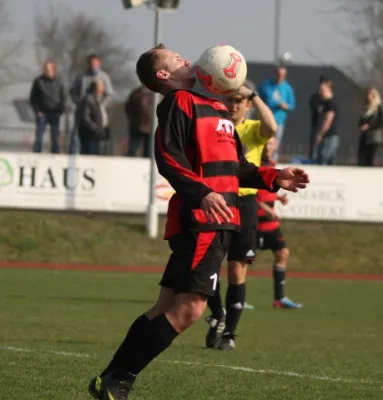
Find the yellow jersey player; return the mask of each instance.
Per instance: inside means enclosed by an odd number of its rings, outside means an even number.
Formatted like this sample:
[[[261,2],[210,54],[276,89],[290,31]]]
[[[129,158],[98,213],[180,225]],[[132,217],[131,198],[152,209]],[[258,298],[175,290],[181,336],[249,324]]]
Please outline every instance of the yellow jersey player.
[[[248,188],[239,188],[239,207],[241,223],[240,231],[232,233],[230,246],[228,252],[228,287],[226,297],[226,316],[223,305],[218,284],[214,297],[210,297],[208,304],[213,314],[206,319],[209,324],[209,329],[206,339],[206,347],[224,350],[230,350],[235,348],[235,332],[245,303],[246,289],[245,281],[246,281],[247,266],[254,261],[257,246],[256,235],[257,214],[256,203],[256,189]],[[250,83],[246,83],[236,94],[225,98],[225,103],[231,115],[242,144],[247,160],[260,167],[264,144],[277,133],[277,125],[272,112],[259,96]],[[246,119],[251,107],[254,107],[258,120]]]

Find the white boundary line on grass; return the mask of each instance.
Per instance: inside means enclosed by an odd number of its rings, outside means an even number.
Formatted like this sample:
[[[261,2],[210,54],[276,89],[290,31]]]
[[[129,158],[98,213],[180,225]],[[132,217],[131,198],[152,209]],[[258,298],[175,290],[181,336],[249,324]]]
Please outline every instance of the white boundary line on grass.
[[[173,364],[189,366],[202,367],[219,368],[236,371],[258,374],[293,377],[321,381],[336,382],[353,384],[382,385],[382,382],[363,380],[331,377],[297,373],[298,372],[259,369],[255,369],[247,367],[236,366],[221,364],[211,364],[194,362],[171,360],[165,360],[162,362]],[[11,346],[0,346],[0,350],[27,353],[48,353],[65,357],[82,358],[91,358],[91,354],[51,350],[45,350],[41,351],[15,347]],[[379,388],[383,390],[383,385]]]
[[[77,353],[61,351],[51,350],[45,350],[41,351],[28,349],[12,347],[13,346],[0,346],[0,350],[19,352],[30,353],[48,353],[62,356],[67,357],[86,358],[88,358],[92,357],[88,354],[82,353]]]

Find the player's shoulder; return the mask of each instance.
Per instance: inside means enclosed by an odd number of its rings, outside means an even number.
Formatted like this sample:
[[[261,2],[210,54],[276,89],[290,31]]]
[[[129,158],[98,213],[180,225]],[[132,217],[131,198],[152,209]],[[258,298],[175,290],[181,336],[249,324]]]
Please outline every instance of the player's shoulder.
[[[193,94],[191,91],[180,89],[172,90],[166,93],[162,100],[159,104],[157,110],[157,115],[165,114],[169,114],[172,110],[177,109],[181,110],[187,115],[191,118],[192,112]]]

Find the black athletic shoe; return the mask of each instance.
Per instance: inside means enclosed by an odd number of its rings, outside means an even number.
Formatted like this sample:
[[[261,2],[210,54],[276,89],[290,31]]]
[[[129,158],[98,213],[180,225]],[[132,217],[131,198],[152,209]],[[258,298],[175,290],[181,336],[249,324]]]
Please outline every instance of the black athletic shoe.
[[[91,395],[94,399],[101,400],[103,399],[104,390],[103,389],[102,382],[102,378],[99,376],[94,377],[89,383],[88,390]]]
[[[221,340],[218,347],[221,350],[229,351],[230,350],[234,350],[236,346],[235,341],[235,335],[233,334],[228,333],[224,333],[222,336]]]
[[[225,327],[225,316],[218,320],[213,318],[212,316],[209,316],[205,318],[205,320],[209,325],[209,329],[205,339],[205,344],[207,348],[210,348],[217,349],[220,343]]]
[[[89,392],[95,399],[102,400],[127,400],[130,392],[131,392],[135,377],[131,375],[128,375],[124,377],[116,377],[111,374],[109,374],[102,378],[98,376],[91,380],[89,384]]]

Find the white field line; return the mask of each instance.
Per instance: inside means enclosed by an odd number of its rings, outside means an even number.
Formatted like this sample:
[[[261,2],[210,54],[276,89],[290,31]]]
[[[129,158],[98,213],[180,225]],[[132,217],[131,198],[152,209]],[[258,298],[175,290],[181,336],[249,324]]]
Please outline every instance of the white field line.
[[[61,351],[51,350],[37,351],[36,349],[35,351],[30,349],[18,348],[10,346],[0,346],[0,350],[9,351],[19,352],[30,353],[48,353],[61,356],[68,357],[84,358],[88,358],[92,357],[88,354],[82,353],[77,353]]]
[[[260,369],[255,369],[247,367],[236,366],[221,364],[210,364],[194,362],[171,360],[164,360],[163,362],[180,365],[200,367],[219,368],[235,371],[245,372],[254,374],[258,374],[280,376],[285,376],[321,381],[336,382],[352,384],[381,385],[383,382],[353,379],[315,375],[305,374],[289,371],[283,371]],[[48,353],[64,357],[81,358],[88,358],[93,357],[89,354],[50,350],[40,351],[9,346],[0,346],[0,350],[27,353]],[[382,385],[379,389],[383,389]]]

